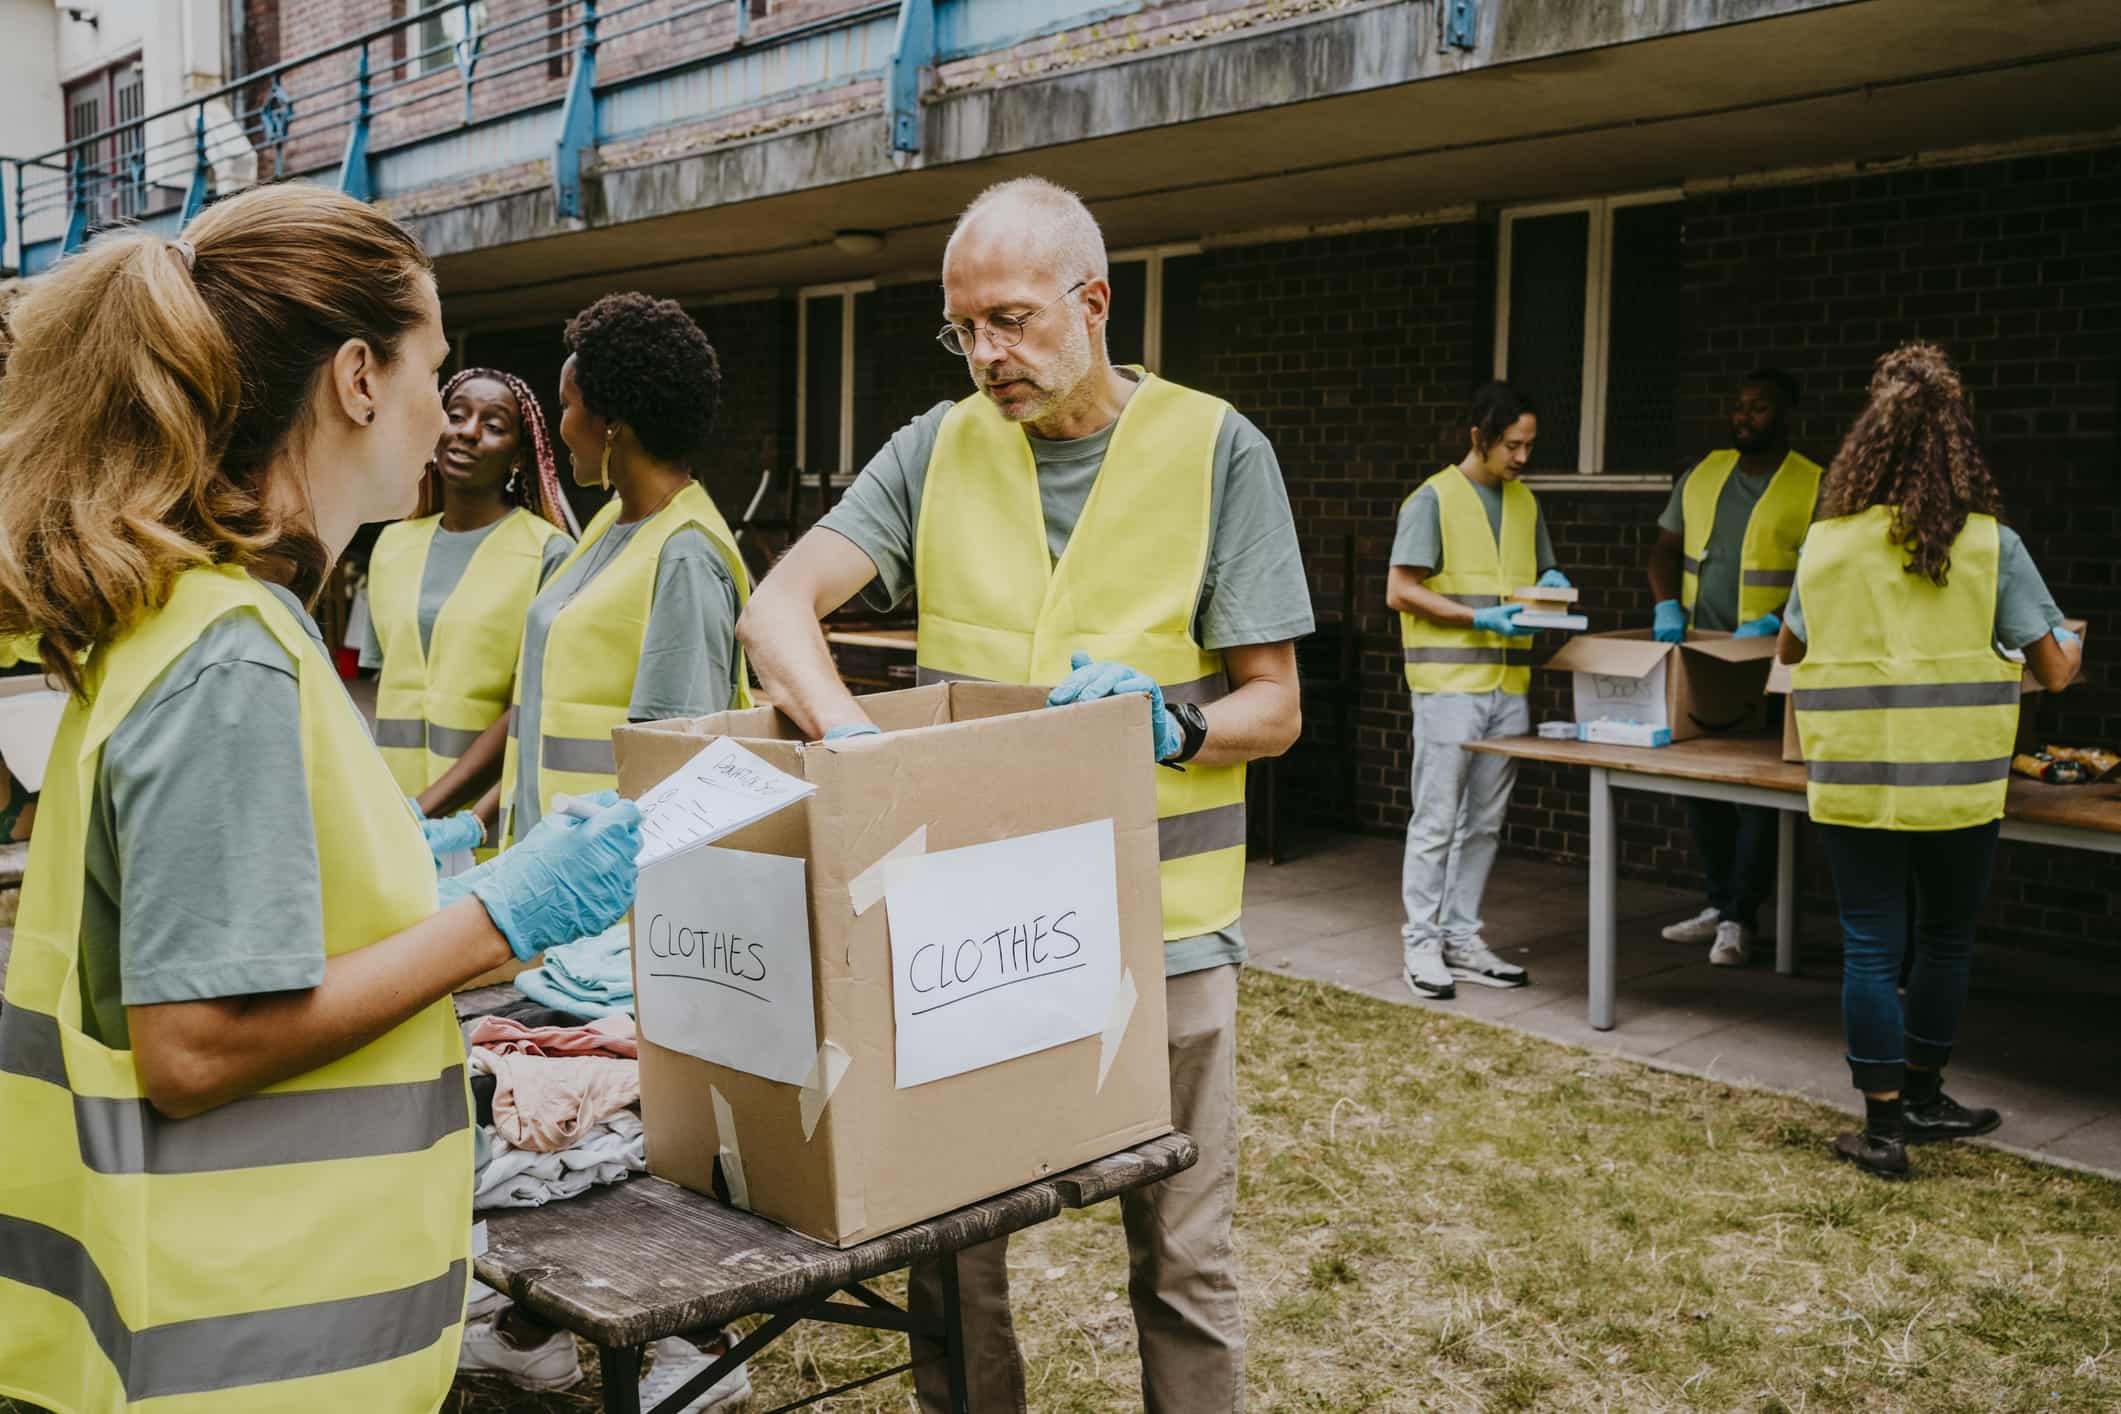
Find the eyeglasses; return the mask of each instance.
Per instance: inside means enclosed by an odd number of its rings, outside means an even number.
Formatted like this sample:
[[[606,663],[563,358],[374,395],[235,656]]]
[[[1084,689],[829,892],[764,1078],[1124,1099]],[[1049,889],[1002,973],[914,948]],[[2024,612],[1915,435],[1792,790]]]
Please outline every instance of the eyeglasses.
[[[1014,348],[1024,339],[1026,325],[1047,309],[1067,299],[1087,285],[1088,280],[1080,280],[1047,304],[1022,316],[1000,314],[992,316],[984,327],[992,343],[999,349]],[[968,322],[963,324],[946,323],[936,336],[939,343],[953,355],[966,356],[976,344],[981,328],[979,324]]]

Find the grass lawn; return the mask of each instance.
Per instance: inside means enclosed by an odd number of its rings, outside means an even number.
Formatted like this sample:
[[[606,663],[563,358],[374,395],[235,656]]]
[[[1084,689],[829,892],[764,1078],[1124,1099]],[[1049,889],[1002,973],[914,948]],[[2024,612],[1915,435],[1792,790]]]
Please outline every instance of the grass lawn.
[[[1665,1073],[1435,1013],[1251,971],[1242,992],[1243,1184],[1239,1217],[1254,1410],[2117,1410],[2121,1400],[2121,1185],[1970,1147],[1919,1150],[1917,1182],[1890,1186],[1831,1160],[1825,1146],[1844,1118],[1806,1103]],[[1035,1411],[1109,1411],[1139,1407],[1123,1240],[1114,1204],[1034,1229],[1012,1246],[1011,1265]],[[893,1363],[903,1345],[878,1334],[809,1328],[753,1364],[757,1395],[774,1403]],[[593,1410],[593,1384],[563,1396],[531,1396],[484,1379],[463,1381],[449,1408],[467,1414]],[[909,1410],[911,1386],[901,1376],[834,1403],[841,1410]]]

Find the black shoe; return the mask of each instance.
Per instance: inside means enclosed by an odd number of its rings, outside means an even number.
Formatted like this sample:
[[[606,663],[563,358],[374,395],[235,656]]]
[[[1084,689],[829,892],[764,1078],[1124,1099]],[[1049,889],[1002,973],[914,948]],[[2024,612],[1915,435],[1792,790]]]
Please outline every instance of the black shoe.
[[[1928,1101],[1909,1100],[1904,1108],[1905,1143],[1915,1144],[1973,1137],[1991,1132],[2000,1126],[2000,1113],[1992,1108],[1968,1109],[1940,1091]]]
[[[1876,1136],[1864,1131],[1846,1131],[1837,1135],[1831,1146],[1836,1156],[1851,1162],[1880,1178],[1897,1181],[1910,1178],[1910,1164],[1904,1143],[1899,1139]]]

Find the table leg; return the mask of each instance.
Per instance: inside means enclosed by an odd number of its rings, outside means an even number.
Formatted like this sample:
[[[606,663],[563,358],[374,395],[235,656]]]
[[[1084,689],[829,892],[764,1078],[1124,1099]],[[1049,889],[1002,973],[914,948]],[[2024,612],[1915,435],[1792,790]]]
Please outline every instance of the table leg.
[[[1797,813],[1789,810],[1777,810],[1777,866],[1775,890],[1776,928],[1776,970],[1780,975],[1791,976],[1797,973],[1796,951],[1797,915],[1796,885]]]
[[[946,1368],[952,1414],[970,1414],[959,1279],[959,1264],[954,1254],[940,1263]]]
[[[1588,923],[1588,1020],[1593,1029],[1610,1030],[1614,1025],[1617,956],[1616,903],[1617,856],[1611,785],[1607,768],[1595,767],[1589,770],[1590,851]]]
[[[598,1348],[604,1414],[640,1414],[640,1380],[643,1350],[640,1346]]]

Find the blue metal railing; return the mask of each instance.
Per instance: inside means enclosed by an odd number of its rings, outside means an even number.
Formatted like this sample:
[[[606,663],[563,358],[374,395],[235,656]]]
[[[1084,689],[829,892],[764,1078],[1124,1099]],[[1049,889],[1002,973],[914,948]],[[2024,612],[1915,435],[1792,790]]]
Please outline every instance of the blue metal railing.
[[[364,200],[463,174],[485,162],[549,156],[556,213],[566,219],[582,218],[582,161],[599,142],[655,124],[680,122],[814,86],[873,80],[881,84],[889,150],[920,151],[924,72],[1007,31],[1012,40],[1141,7],[1137,0],[878,0],[762,35],[752,33],[747,0],[555,0],[489,24],[481,0],[451,0],[255,72],[179,104],[28,157],[0,156],[0,173],[12,174],[12,210],[0,201],[0,253],[13,230],[23,274],[36,274],[103,227],[129,222],[174,235],[210,198],[290,175],[331,180]],[[675,62],[657,62],[646,35],[693,21]],[[634,39],[630,70],[599,89],[599,57]],[[718,63],[736,68],[689,87],[675,80]],[[545,76],[503,83],[542,67]]]

